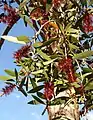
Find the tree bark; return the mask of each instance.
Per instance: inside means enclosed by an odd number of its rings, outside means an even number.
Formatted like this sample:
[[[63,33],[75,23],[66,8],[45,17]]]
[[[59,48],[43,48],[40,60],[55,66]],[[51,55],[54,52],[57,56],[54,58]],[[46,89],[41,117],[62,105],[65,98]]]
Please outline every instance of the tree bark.
[[[80,120],[79,111],[79,107],[77,103],[77,100],[75,96],[75,92],[73,88],[70,89],[72,90],[68,90],[64,92],[59,93],[56,97],[57,98],[62,96],[66,96],[69,97],[67,96],[71,97],[72,95],[72,98],[68,100],[66,104],[56,105],[52,106],[48,106],[48,109],[47,109],[49,117],[49,120]]]

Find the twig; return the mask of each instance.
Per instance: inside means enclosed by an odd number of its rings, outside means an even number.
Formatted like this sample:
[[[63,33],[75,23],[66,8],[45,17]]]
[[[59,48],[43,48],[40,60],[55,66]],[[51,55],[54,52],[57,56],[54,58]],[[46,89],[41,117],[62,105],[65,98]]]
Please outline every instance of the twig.
[[[6,27],[2,35],[3,37],[3,35],[7,35],[14,25],[14,23],[11,27],[9,26]],[[2,45],[3,45],[5,40],[2,38],[1,37],[0,44],[0,51],[2,47]],[[18,17],[17,21],[21,18],[19,17]]]
[[[82,82],[83,81],[83,77],[81,68],[78,61],[75,59],[76,62],[78,66],[81,77]]]
[[[11,26],[7,26],[4,31],[2,35],[7,35],[14,25],[14,24]],[[5,40],[2,38],[1,37],[0,44],[0,51],[3,45]],[[20,1],[19,0],[15,0],[18,5],[20,4]],[[16,22],[21,18],[19,16]]]
[[[34,37],[34,38],[38,38],[37,37],[40,33],[43,27],[51,21],[48,21],[46,22],[42,25],[41,26],[37,32],[36,33]]]

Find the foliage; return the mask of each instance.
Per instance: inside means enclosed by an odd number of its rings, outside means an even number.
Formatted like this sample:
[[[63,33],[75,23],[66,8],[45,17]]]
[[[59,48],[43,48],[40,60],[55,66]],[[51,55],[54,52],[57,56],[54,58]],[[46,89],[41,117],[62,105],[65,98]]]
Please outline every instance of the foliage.
[[[19,36],[15,37],[4,35],[1,36],[2,39],[7,39],[7,40],[21,44],[25,44],[24,46],[14,53],[15,62],[17,66],[21,66],[19,71],[4,70],[9,75],[9,79],[5,76],[0,76],[0,79],[6,80],[6,83],[15,85],[18,89],[20,91],[26,96],[31,94],[33,100],[27,103],[35,105],[39,103],[45,105],[45,111],[48,106],[62,104],[62,103],[67,104],[68,101],[72,99],[74,94],[78,105],[83,105],[83,107],[80,111],[81,116],[85,114],[89,110],[93,109],[93,65],[92,61],[93,57],[93,12],[92,0],[88,1],[89,0],[36,0],[38,1],[30,0],[15,0],[7,1],[3,2],[0,2],[0,7],[6,8],[7,14],[4,10],[0,15],[0,21],[7,24],[11,28],[19,19],[23,19],[25,26],[29,25],[35,32],[35,36]],[[71,90],[73,88],[75,92],[70,94],[68,97],[64,96],[57,98],[55,97],[62,92],[67,90]],[[13,8],[13,3],[19,4],[17,8]],[[8,13],[10,9],[12,13]],[[11,14],[12,18],[8,16]],[[14,19],[12,23],[11,21]]]

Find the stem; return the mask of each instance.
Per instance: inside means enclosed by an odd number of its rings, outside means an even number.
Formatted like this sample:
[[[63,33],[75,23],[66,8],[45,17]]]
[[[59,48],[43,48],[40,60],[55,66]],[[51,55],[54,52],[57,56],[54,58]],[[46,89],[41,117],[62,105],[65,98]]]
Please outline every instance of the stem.
[[[81,68],[78,61],[75,59],[76,62],[78,66],[81,77],[82,82],[83,81],[83,77]]]

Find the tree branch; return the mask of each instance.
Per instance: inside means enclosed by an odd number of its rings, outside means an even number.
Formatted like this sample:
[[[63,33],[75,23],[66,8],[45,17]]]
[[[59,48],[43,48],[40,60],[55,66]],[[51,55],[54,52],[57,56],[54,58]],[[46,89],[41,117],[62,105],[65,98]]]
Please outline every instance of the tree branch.
[[[11,29],[14,25],[14,24],[11,26],[7,26],[2,35],[3,37],[3,35],[7,35]],[[2,38],[0,40],[0,51],[3,45],[5,40]],[[15,2],[19,5],[20,5],[20,1],[19,0],[15,0]],[[19,16],[16,22],[21,18]]]

